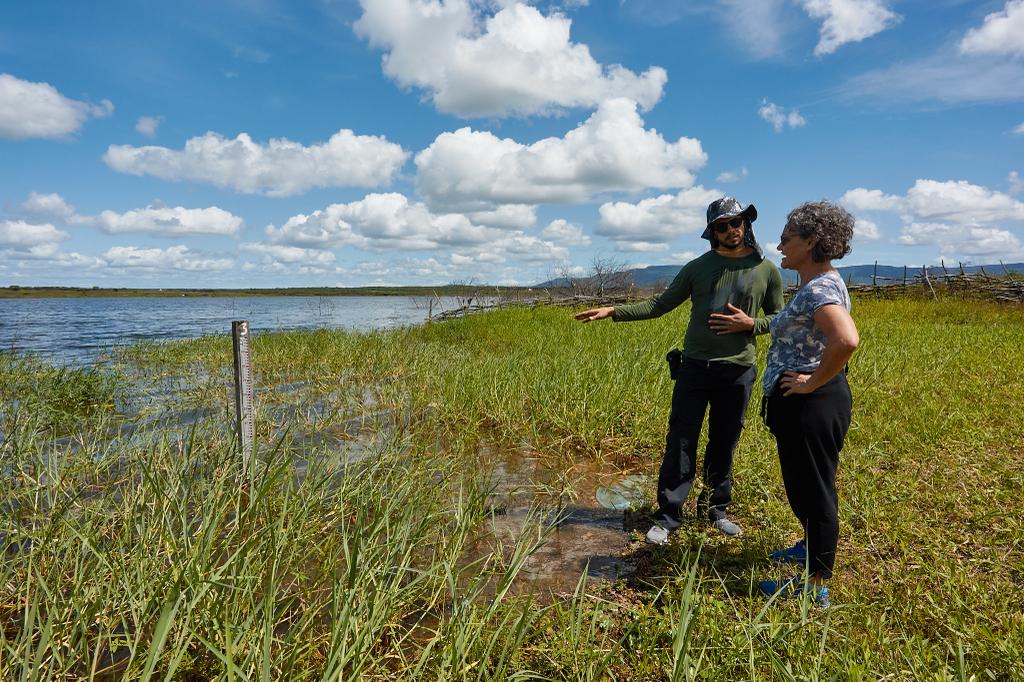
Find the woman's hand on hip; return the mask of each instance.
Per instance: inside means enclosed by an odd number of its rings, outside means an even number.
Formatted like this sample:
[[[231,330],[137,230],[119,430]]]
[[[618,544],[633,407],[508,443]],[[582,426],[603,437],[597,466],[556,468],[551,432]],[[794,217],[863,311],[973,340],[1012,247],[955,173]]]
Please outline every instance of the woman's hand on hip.
[[[788,396],[794,394],[805,394],[813,392],[817,387],[813,386],[810,381],[813,375],[799,373],[792,371],[785,371],[778,383],[783,392],[783,396]]]

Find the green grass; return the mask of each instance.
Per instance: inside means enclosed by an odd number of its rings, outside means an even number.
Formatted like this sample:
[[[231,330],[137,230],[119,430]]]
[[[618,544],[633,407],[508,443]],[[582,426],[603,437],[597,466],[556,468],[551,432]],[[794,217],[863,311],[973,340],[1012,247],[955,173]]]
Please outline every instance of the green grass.
[[[81,368],[53,367],[32,356],[19,357],[9,352],[0,352],[0,418],[7,422],[29,419],[50,429],[62,429],[69,432],[83,423],[110,415],[127,390],[124,378],[117,372],[87,367]]]
[[[114,439],[97,421],[66,417],[56,430],[77,432],[76,441],[55,453],[47,443],[65,411],[4,411],[2,445],[4,563],[0,564],[0,665],[5,680],[97,677],[180,679],[864,679],[1024,679],[1024,310],[979,303],[857,300],[853,311],[863,341],[850,367],[855,416],[840,467],[841,536],[830,612],[799,603],[767,602],[754,593],[757,579],[778,573],[764,555],[795,538],[797,527],[785,503],[772,438],[756,415],[756,391],[736,461],[733,513],[747,531],[740,541],[716,537],[702,523],[687,524],[668,547],[649,548],[635,531],[625,552],[637,570],[629,581],[579,584],[576,592],[549,597],[510,589],[533,549],[553,531],[544,508],[504,547],[489,539],[488,444],[530,448],[554,467],[569,470],[584,457],[610,470],[657,472],[671,388],[662,356],[680,340],[687,309],[648,323],[580,325],[564,309],[517,308],[404,330],[362,334],[321,331],[258,335],[253,350],[259,385],[259,462],[248,485],[242,485],[229,432],[231,348],[227,337],[124,349],[124,370],[141,386],[189,377],[173,408],[213,405],[216,414],[183,431],[165,423],[143,439]],[[401,418],[361,449],[303,446],[309,433],[335,433],[346,420],[388,410]],[[626,527],[642,528],[642,513],[630,512]]]

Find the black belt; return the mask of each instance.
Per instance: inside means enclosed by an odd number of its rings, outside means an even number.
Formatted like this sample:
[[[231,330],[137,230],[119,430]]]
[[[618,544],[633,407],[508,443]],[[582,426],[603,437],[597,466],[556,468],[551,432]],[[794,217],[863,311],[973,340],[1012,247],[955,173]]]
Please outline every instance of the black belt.
[[[751,366],[745,366],[725,360],[711,360],[695,359],[687,356],[683,356],[682,361],[699,367],[709,368],[713,366],[729,366],[749,368]]]

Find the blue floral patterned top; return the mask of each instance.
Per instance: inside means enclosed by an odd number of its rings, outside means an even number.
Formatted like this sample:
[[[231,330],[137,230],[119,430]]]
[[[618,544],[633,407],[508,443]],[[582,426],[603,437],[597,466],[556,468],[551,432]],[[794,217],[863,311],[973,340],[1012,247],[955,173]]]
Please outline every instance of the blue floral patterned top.
[[[772,339],[768,353],[763,382],[765,396],[770,395],[781,375],[786,371],[795,371],[801,373],[812,373],[820,364],[825,345],[826,338],[823,332],[815,326],[814,315],[823,306],[832,304],[843,305],[848,312],[851,307],[849,293],[840,275],[835,271],[828,271],[814,277],[800,287],[779,313],[772,319],[769,327]]]

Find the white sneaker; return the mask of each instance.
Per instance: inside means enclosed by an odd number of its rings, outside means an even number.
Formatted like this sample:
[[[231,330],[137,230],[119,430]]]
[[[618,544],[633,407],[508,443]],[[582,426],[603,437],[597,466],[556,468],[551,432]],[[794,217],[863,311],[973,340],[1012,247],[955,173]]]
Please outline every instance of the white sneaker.
[[[663,545],[668,544],[669,531],[659,525],[653,525],[646,534],[646,542],[650,544],[659,545]]]
[[[712,523],[713,527],[728,536],[737,536],[742,534],[742,530],[738,525],[726,518],[719,518]]]

